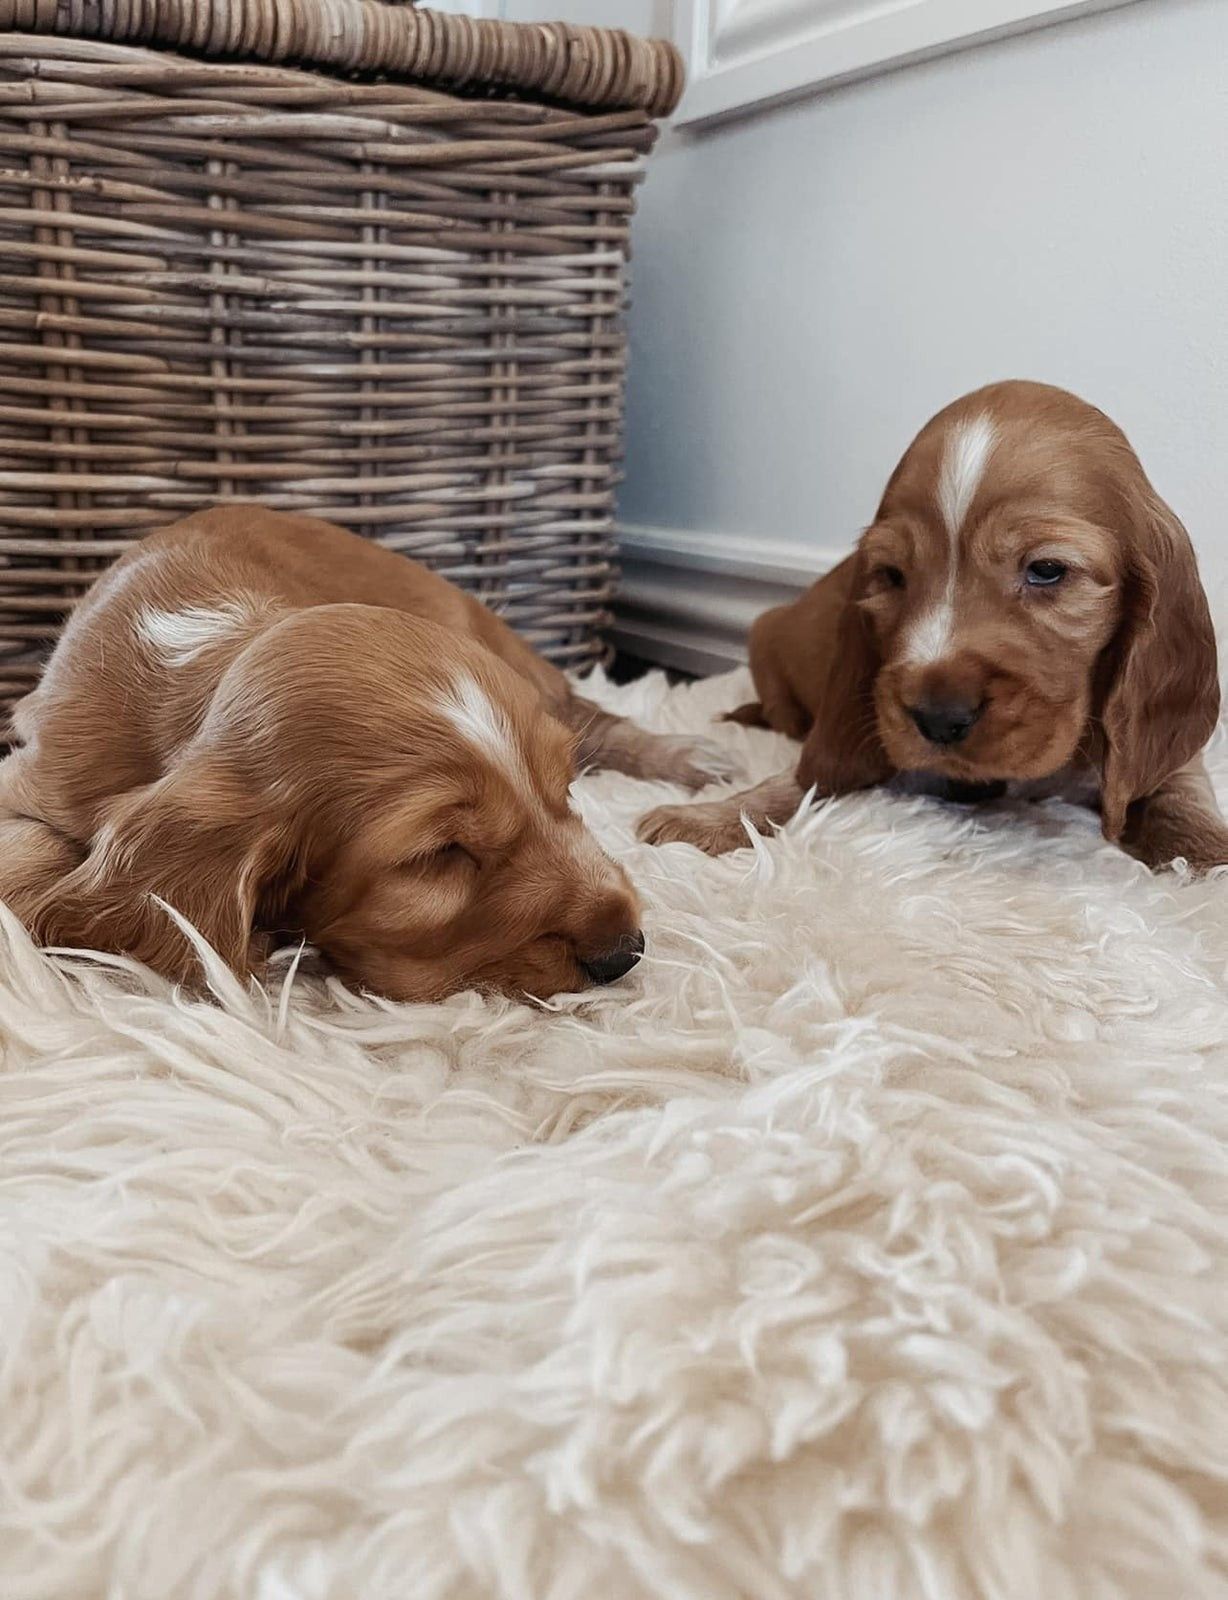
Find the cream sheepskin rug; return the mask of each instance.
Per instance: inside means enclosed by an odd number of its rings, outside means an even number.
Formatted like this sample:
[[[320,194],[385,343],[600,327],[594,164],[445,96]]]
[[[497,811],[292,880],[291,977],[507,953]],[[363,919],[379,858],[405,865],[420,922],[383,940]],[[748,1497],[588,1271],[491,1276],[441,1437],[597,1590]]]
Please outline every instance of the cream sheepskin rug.
[[[5,913],[0,938],[0,1594],[7,1600],[1170,1600],[1210,1600],[1228,1593],[1228,885],[1151,875],[1099,841],[1093,819],[1057,805],[967,810],[877,794],[840,802],[723,861],[634,843],[633,819],[672,791],[607,774],[579,784],[582,809],[646,893],[649,956],[628,982],[542,1010],[462,996],[440,1007],[381,1005],[302,975],[268,996],[219,979],[221,1005],[189,1002],[121,964],[42,958]],[[659,677],[598,695],[665,730],[701,729],[748,692],[737,675],[670,691]],[[781,766],[789,747],[770,734],[724,729],[756,778]]]

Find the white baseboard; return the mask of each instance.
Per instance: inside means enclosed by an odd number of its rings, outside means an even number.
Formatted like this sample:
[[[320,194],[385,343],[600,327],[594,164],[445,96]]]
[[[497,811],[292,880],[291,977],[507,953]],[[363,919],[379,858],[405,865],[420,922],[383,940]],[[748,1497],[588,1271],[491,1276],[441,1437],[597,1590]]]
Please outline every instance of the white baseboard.
[[[800,541],[784,541],[619,523],[622,579],[615,609],[614,643],[618,651],[700,676],[728,670],[746,662],[746,635],[755,617],[772,606],[788,602],[847,554]]]

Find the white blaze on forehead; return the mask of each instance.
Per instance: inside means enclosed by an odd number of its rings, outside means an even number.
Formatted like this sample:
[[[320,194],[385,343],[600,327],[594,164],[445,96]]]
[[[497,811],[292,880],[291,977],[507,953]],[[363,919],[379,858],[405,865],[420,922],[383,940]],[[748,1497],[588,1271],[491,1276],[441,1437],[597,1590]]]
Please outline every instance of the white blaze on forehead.
[[[992,419],[983,412],[951,428],[946,440],[937,489],[938,506],[948,535],[947,571],[943,594],[937,603],[915,620],[908,636],[907,656],[913,663],[922,664],[939,660],[949,648],[953,630],[960,533],[977,494],[997,437]]]
[[[954,554],[958,537],[980,485],[996,440],[996,430],[990,417],[982,413],[955,426],[947,437],[938,488],[938,501]]]
[[[470,673],[461,672],[438,701],[439,709],[468,743],[476,747],[521,790],[532,794],[532,787],[522,754],[506,715],[491,700]]]
[[[188,607],[174,612],[146,607],[137,618],[137,633],[166,665],[177,667],[188,664],[202,652],[250,624],[257,612],[257,603],[245,597],[213,607]]]

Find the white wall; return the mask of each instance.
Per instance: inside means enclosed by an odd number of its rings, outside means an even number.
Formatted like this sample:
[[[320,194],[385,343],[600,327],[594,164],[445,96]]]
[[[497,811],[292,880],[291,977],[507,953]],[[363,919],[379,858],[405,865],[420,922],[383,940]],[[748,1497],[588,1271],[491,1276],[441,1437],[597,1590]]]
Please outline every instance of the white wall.
[[[494,8],[494,13],[510,21],[536,21],[562,19],[577,25],[616,27],[647,36],[669,37],[671,28],[671,0],[487,0]],[[473,12],[475,0],[451,0],[451,9]],[[441,9],[436,0],[431,0],[435,9]]]
[[[671,0],[552,0],[503,0],[506,16],[513,20],[525,20],[561,18],[578,25],[616,27],[649,37],[669,37],[671,28]]]
[[[871,515],[886,475],[916,428],[937,408],[968,388],[1006,375],[1038,378],[1072,387],[1109,411],[1130,433],[1158,487],[1189,525],[1212,587],[1228,596],[1228,0],[1147,0],[888,74],[703,131],[666,133],[644,189],[635,237],[628,462],[620,515],[631,528],[627,607],[632,613],[661,576],[638,559],[661,539],[687,562],[709,550],[731,571],[760,550],[771,568],[822,562],[847,545]]]

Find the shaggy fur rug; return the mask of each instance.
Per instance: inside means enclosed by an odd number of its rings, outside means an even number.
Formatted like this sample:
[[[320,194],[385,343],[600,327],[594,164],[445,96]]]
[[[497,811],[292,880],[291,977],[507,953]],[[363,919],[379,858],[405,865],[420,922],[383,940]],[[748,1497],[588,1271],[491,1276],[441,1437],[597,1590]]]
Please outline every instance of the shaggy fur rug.
[[[0,935],[0,1591],[7,1600],[1121,1600],[1211,1600],[1228,1589],[1228,885],[1151,875],[1099,841],[1093,819],[1055,805],[975,811],[878,795],[839,802],[724,860],[634,843],[633,819],[670,791],[607,774],[579,784],[582,809],[646,892],[649,956],[628,982],[542,1010],[467,996],[426,1008],[363,1000],[301,974],[268,995],[217,977],[220,1004],[192,1003],[118,962],[44,959],[5,914]],[[658,677],[600,697],[660,728],[696,730],[747,693],[737,676],[669,691]],[[788,756],[774,735],[725,729],[756,777]]]

